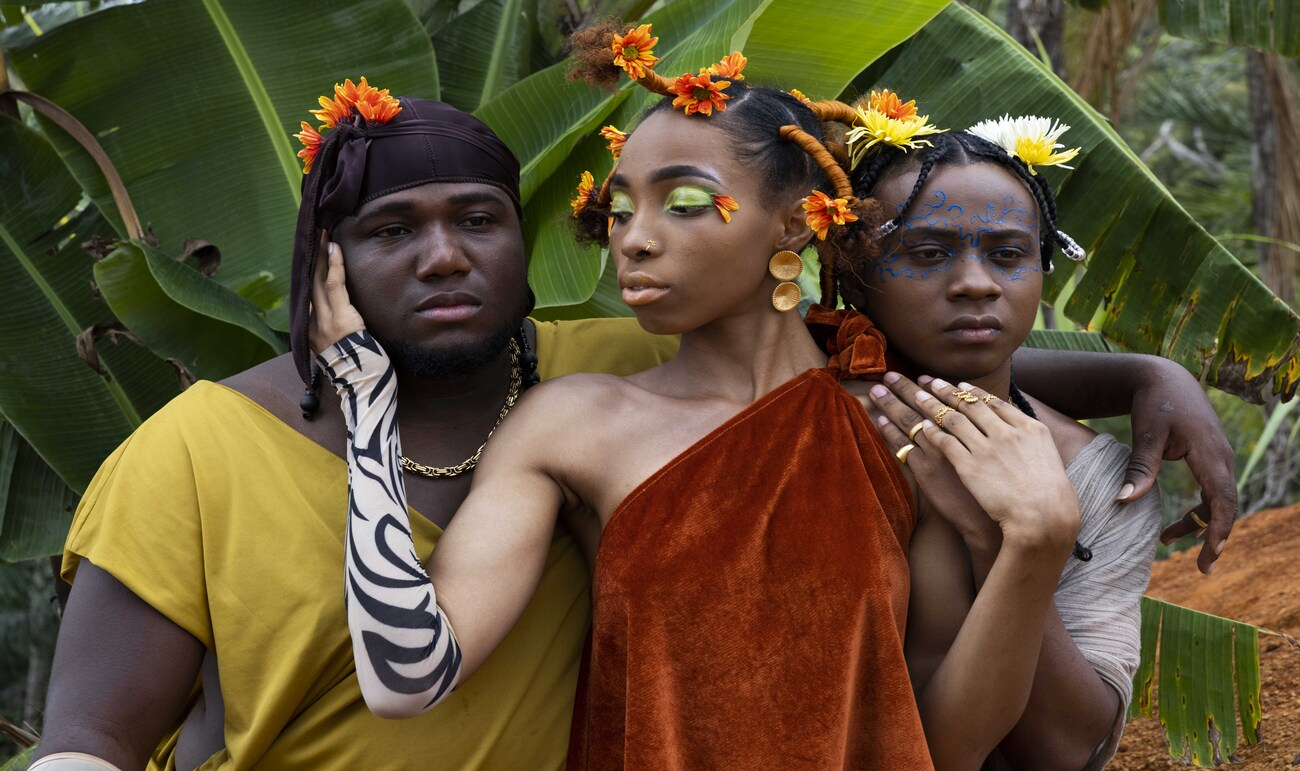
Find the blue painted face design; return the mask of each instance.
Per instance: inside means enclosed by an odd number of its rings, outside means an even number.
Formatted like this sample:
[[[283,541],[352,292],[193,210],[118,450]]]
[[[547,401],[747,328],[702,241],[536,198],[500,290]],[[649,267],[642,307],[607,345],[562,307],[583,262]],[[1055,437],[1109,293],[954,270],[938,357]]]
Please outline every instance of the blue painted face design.
[[[999,200],[971,201],[951,201],[946,190],[938,189],[930,193],[926,199],[914,202],[911,214],[904,217],[900,227],[886,243],[886,253],[872,264],[872,270],[882,283],[894,279],[925,280],[949,271],[962,259],[972,259],[989,268],[1001,281],[1020,281],[1041,268],[1037,236],[1040,224],[1036,206],[1025,197],[1006,195]]]

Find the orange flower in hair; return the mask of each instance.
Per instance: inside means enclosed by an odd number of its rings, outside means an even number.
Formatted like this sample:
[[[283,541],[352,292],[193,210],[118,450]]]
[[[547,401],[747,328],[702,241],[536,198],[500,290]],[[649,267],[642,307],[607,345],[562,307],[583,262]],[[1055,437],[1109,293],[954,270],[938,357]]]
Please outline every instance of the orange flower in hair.
[[[833,198],[815,189],[805,200],[803,208],[807,213],[806,222],[814,231],[820,240],[824,240],[831,225],[841,226],[858,220],[858,216],[850,211],[847,198]]]
[[[731,85],[730,81],[722,80],[714,82],[707,70],[701,70],[698,75],[684,74],[677,78],[670,90],[677,95],[672,104],[673,108],[682,107],[687,116],[697,113],[709,116],[715,108],[720,111],[726,110],[725,101],[732,98],[722,92]]]
[[[577,195],[570,203],[573,210],[573,217],[577,219],[590,203],[593,197],[594,181],[593,175],[588,171],[584,171],[581,175],[579,184],[577,188]]]
[[[600,130],[599,135],[609,142],[608,148],[616,162],[619,159],[622,149],[628,135],[611,125],[608,125]]]
[[[718,64],[706,68],[707,72],[711,75],[736,81],[745,80],[741,73],[747,64],[747,59],[741,52],[737,51],[723,58]]]
[[[730,212],[739,211],[739,205],[732,197],[723,195],[713,195],[713,202],[725,223],[730,223],[731,219]]]
[[[887,117],[895,120],[912,118],[917,115],[916,103],[914,99],[903,103],[898,95],[888,89],[878,91],[873,90],[868,97],[868,104],[870,108],[883,114]]]
[[[653,49],[660,38],[651,36],[652,25],[644,24],[622,35],[614,34],[611,46],[614,56],[613,63],[624,70],[633,79],[643,78],[655,65],[660,60],[653,55]]]
[[[303,173],[308,174],[319,151],[319,147],[324,138],[311,126],[305,122],[300,122],[301,131],[293,136],[301,142],[303,147],[296,155],[304,161]]]
[[[801,102],[806,105],[811,104],[811,100],[798,89],[791,89],[788,93]]]

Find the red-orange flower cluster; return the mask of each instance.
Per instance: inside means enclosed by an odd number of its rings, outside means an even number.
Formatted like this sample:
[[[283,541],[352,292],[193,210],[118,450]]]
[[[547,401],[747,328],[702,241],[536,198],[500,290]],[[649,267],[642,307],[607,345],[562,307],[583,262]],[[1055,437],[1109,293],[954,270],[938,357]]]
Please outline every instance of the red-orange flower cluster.
[[[608,125],[600,130],[599,135],[608,141],[608,148],[612,155],[614,160],[617,161],[621,155],[621,151],[628,135],[611,125]]]
[[[824,240],[831,225],[844,225],[858,220],[858,216],[850,211],[847,199],[843,198],[833,198],[815,189],[805,200],[803,208],[807,213],[806,220],[809,227],[813,229],[820,240]]]
[[[659,60],[653,54],[653,49],[660,38],[651,36],[652,24],[643,24],[622,35],[614,34],[611,46],[614,56],[613,63],[624,70],[633,80],[642,78],[652,69]]]
[[[732,197],[723,195],[713,195],[713,202],[719,213],[726,223],[730,223],[731,219],[730,212],[739,211],[739,205]]]
[[[303,174],[309,174],[323,138],[314,128],[304,121],[300,123],[301,131],[293,136],[302,143],[303,147],[296,155],[304,161]]]
[[[586,208],[592,200],[594,188],[594,178],[590,171],[584,171],[581,175],[576,197],[570,203],[573,210],[572,216],[576,219]]]
[[[711,75],[736,81],[745,80],[741,73],[747,64],[747,59],[741,52],[736,51],[723,58],[718,64],[706,68],[707,72]]]
[[[696,75],[686,73],[677,78],[670,90],[676,96],[672,104],[673,108],[682,107],[687,116],[697,113],[709,116],[715,108],[720,111],[726,110],[725,102],[732,97],[722,93],[732,83],[726,80],[714,81],[706,68]]]
[[[903,103],[898,95],[888,89],[878,91],[873,90],[868,97],[868,106],[892,119],[902,119],[911,118],[917,115],[916,103],[914,99]]]
[[[297,155],[304,160],[304,174],[309,173],[323,139],[319,131],[336,127],[338,122],[351,116],[354,111],[370,125],[382,125],[392,120],[402,109],[399,101],[389,95],[389,89],[376,89],[368,84],[364,75],[356,85],[349,78],[342,84],[335,84],[333,97],[319,96],[320,109],[310,111],[321,123],[319,130],[313,129],[305,122],[301,123],[302,131],[294,136],[305,146]]]

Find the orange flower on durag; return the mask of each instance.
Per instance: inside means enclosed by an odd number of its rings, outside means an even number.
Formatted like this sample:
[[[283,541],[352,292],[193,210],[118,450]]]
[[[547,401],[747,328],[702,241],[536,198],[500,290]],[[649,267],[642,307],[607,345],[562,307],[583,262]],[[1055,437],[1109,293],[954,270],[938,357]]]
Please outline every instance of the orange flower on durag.
[[[709,116],[715,108],[720,111],[726,110],[725,101],[732,98],[722,92],[731,85],[730,81],[722,80],[714,82],[707,70],[701,70],[698,75],[684,74],[678,77],[669,91],[677,95],[672,104],[674,108],[683,107],[687,116],[697,113]]]
[[[726,223],[730,223],[731,219],[730,212],[738,211],[740,207],[738,203],[730,196],[720,195],[713,195],[713,201],[715,206]]]
[[[736,81],[745,80],[741,73],[747,64],[747,59],[741,52],[737,51],[725,57],[716,65],[706,68],[708,73],[716,77],[727,78]]]
[[[622,35],[614,34],[611,46],[614,56],[613,63],[624,70],[633,80],[642,78],[652,69],[659,60],[653,54],[653,49],[660,38],[651,36],[652,25],[644,24]]]
[[[916,103],[914,99],[903,103],[897,94],[887,89],[880,91],[873,90],[870,94],[868,100],[869,107],[892,119],[903,119],[912,118],[917,115]]]
[[[302,143],[303,147],[296,155],[304,160],[303,174],[308,174],[318,153],[320,144],[323,140],[322,136],[311,126],[305,122],[300,122],[301,132],[293,136]]]
[[[592,174],[588,171],[584,171],[581,175],[579,184],[577,190],[577,195],[570,203],[573,210],[573,218],[578,218],[583,211],[590,203],[594,186],[594,179]]]
[[[619,159],[622,149],[628,135],[611,125],[608,125],[600,130],[599,135],[609,142],[608,148],[616,162]]]
[[[806,222],[814,231],[820,240],[824,240],[831,225],[844,225],[858,220],[858,216],[850,211],[847,199],[843,198],[833,198],[815,189],[805,200],[803,208],[807,213]]]
[[[402,110],[398,100],[390,96],[388,89],[379,90],[369,85],[364,75],[356,85],[349,78],[342,84],[335,84],[333,98],[323,96],[318,99],[322,109],[310,111],[322,122],[322,129],[335,127],[339,121],[350,116],[354,108],[361,117],[371,124],[382,124],[388,122]]]
[[[338,122],[350,116],[352,107],[351,103],[321,95],[318,100],[321,109],[309,111],[321,122],[320,129],[334,128]],[[340,87],[336,85],[336,90]]]

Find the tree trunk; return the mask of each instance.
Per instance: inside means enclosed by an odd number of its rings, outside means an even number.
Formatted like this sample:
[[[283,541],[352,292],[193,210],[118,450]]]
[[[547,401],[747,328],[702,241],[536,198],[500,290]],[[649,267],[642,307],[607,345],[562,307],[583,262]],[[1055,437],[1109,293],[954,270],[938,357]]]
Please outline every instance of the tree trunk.
[[[42,561],[31,562],[29,598],[29,610],[28,663],[22,723],[39,734],[42,726],[46,695],[54,645],[57,634],[57,611],[54,597]]]
[[[1053,71],[1061,80],[1066,80],[1064,53],[1064,33],[1065,11],[1063,0],[1009,0],[1007,7],[1007,29],[1012,36],[1036,58],[1041,58],[1039,44],[1046,51]],[[1042,302],[1041,309],[1044,325],[1048,329],[1057,329],[1057,321],[1054,307]]]
[[[1256,234],[1270,239],[1295,244],[1300,243],[1300,152],[1300,116],[1297,112],[1294,79],[1285,60],[1280,57],[1251,50],[1247,55],[1247,78],[1252,128],[1252,218]],[[1294,482],[1288,449],[1291,421],[1287,421],[1277,432],[1265,453],[1263,480],[1258,498],[1249,508],[1255,509],[1282,504],[1290,500]],[[1256,246],[1260,279],[1281,299],[1294,307],[1297,272],[1300,262],[1295,251],[1275,242],[1261,241]],[[1270,411],[1278,405],[1275,397],[1270,399],[1266,408]]]

